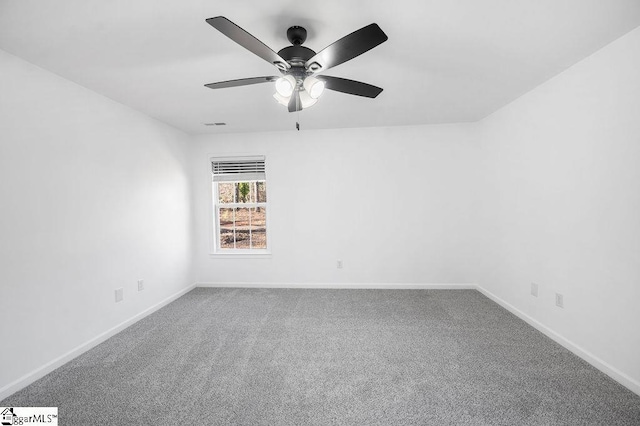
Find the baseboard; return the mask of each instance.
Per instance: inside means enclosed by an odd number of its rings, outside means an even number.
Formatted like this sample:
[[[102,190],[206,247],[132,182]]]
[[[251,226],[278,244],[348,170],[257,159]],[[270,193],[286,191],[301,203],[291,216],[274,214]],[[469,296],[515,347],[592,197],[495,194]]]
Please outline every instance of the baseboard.
[[[262,282],[198,282],[195,287],[214,287],[237,288],[288,288],[321,289],[459,289],[477,289],[476,283],[451,283],[443,284],[435,283],[429,284],[407,283],[284,283]]]
[[[110,329],[93,338],[41,367],[25,375],[0,389],[0,401],[48,374],[49,373],[101,343],[145,317],[149,315],[180,297],[195,288],[196,284],[194,283],[183,289]]]
[[[636,394],[640,396],[640,383],[599,358],[563,336],[557,333],[499,297],[477,284],[477,290],[533,327],[587,362]]]

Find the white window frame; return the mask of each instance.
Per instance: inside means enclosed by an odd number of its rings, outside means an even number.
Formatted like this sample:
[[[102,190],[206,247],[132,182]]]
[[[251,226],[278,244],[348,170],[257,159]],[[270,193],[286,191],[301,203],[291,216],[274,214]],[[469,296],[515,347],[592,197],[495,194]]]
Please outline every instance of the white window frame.
[[[271,244],[270,227],[270,210],[268,206],[269,200],[268,194],[266,202],[230,203],[219,204],[218,189],[218,182],[212,179],[211,186],[212,190],[211,211],[212,224],[211,243],[211,250],[210,255],[214,257],[249,257],[253,258],[260,257],[270,257],[271,253],[270,248]],[[266,217],[266,248],[240,249],[234,248],[232,249],[220,247],[219,212],[221,208],[256,208],[259,207],[265,210]],[[234,156],[230,157],[214,156],[210,156],[209,167],[215,162],[231,160],[250,161],[257,158],[264,160],[266,156],[253,156]],[[266,173],[264,179],[250,179],[226,180],[222,183],[241,182],[258,182],[262,181],[267,182]],[[269,189],[267,184],[267,194]]]

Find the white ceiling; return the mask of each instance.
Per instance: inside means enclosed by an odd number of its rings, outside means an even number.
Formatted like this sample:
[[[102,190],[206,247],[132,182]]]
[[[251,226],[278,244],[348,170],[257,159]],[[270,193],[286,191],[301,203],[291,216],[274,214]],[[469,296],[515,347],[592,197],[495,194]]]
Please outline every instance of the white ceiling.
[[[185,0],[0,0],[0,48],[21,58],[187,132],[204,133],[292,130],[298,119],[303,129],[406,125],[477,121],[617,38],[640,25],[640,0],[433,0],[271,1]],[[387,42],[349,62],[328,70],[326,74],[370,83],[385,88],[376,100],[327,91],[315,106],[299,113],[289,113],[272,98],[272,83],[216,90],[205,88],[203,84],[224,80],[278,74],[274,67],[233,42],[204,22],[206,18],[221,15],[226,17],[277,51],[287,45],[286,28],[300,24],[309,31],[305,45],[318,51],[347,34],[375,21],[390,38]],[[209,122],[227,122],[225,127],[205,127]]]

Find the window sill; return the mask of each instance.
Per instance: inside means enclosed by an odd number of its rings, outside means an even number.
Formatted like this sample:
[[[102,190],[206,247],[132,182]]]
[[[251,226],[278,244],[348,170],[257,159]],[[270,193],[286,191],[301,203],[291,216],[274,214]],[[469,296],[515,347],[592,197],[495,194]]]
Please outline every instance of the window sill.
[[[222,259],[266,259],[271,258],[272,255],[271,252],[265,252],[253,253],[249,253],[245,252],[241,253],[209,253],[209,258]]]

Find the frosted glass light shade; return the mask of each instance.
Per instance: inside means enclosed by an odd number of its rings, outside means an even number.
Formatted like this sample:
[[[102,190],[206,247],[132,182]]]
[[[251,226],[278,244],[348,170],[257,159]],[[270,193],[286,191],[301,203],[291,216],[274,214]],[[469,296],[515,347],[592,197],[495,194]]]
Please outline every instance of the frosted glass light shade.
[[[295,87],[296,82],[294,77],[290,75],[286,75],[276,80],[275,87],[277,93],[284,97],[288,97],[292,94]]]
[[[290,96],[288,97],[283,96],[276,92],[273,96],[276,101],[282,105],[287,106],[288,106],[290,98]]]
[[[306,92],[308,91],[301,91],[299,92],[300,96],[301,107],[304,109],[308,108],[314,105],[317,101],[318,100],[313,98]]]
[[[312,76],[309,76],[304,79],[303,85],[305,90],[309,95],[313,99],[318,99],[322,94],[325,88],[325,83],[322,81]]]

